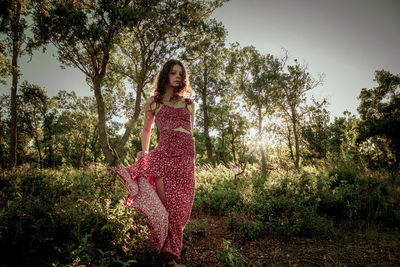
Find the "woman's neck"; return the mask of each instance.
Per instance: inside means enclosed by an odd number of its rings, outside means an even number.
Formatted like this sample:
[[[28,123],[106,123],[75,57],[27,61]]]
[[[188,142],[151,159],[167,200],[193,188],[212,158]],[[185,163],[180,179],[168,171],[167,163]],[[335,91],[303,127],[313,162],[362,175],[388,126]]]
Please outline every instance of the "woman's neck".
[[[174,88],[171,86],[167,86],[163,97],[164,99],[168,100],[173,96],[174,92]]]
[[[174,88],[170,86],[167,86],[165,92],[163,96],[163,101],[170,101],[173,96],[174,96]]]

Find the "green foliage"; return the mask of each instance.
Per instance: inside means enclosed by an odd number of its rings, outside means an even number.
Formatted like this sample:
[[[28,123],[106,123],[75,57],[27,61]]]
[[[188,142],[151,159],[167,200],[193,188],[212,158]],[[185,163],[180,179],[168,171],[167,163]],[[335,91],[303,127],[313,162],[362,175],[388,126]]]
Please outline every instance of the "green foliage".
[[[252,220],[244,216],[239,216],[235,213],[231,213],[229,218],[229,222],[228,226],[230,230],[238,231],[239,236],[244,240],[252,240],[256,239],[260,237],[264,234],[266,233],[266,228],[263,222],[259,220],[256,219]]]
[[[396,187],[389,185],[387,179],[386,181],[376,177],[370,176],[362,178],[354,162],[350,161],[339,163],[333,168],[329,169],[329,190],[321,190],[319,193],[320,201],[318,207],[318,212],[326,215],[337,221],[347,220],[364,221],[362,224],[371,223],[381,224],[381,225],[394,228],[398,227],[399,220],[399,209],[397,205],[399,201],[396,191]]]
[[[288,145],[295,168],[299,171],[300,163],[300,139],[300,123],[303,119],[304,112],[301,111],[306,102],[306,93],[322,83],[324,78],[324,74],[320,74],[318,80],[314,80],[308,71],[306,65],[300,65],[297,59],[294,59],[294,65],[287,65],[287,73],[282,73],[279,80],[280,86],[278,87],[283,89],[277,92],[280,94],[280,99],[277,103],[279,107],[280,116],[286,121],[286,125],[287,131],[283,134],[288,141]]]
[[[196,173],[197,185],[195,199],[195,205],[209,210],[215,213],[221,213],[242,205],[242,202],[240,194],[235,188],[232,177],[233,173],[232,171],[223,165],[218,165],[215,169],[210,165],[205,165],[198,168]]]
[[[327,155],[329,133],[329,129],[328,125],[329,121],[329,113],[326,108],[328,103],[326,99],[323,99],[320,103],[312,97],[312,105],[307,106],[308,115],[308,119],[306,124],[302,126],[301,132],[306,148],[302,154],[303,160],[308,161],[312,163],[318,159],[325,159]]]
[[[24,167],[11,172],[0,173],[0,248],[8,257],[2,258],[0,264],[11,265],[27,264],[32,265],[85,265],[106,266],[120,264],[127,266],[131,263],[157,264],[160,259],[155,255],[148,243],[150,232],[144,216],[125,206],[124,201],[127,192],[123,184],[105,166],[89,166],[84,170],[76,170],[65,167],[59,170],[39,170]],[[328,238],[337,232],[333,225],[357,225],[363,227],[372,223],[382,227],[397,229],[400,222],[400,214],[398,188],[382,178],[363,174],[352,160],[337,163],[323,172],[308,168],[299,173],[286,173],[272,172],[267,177],[252,171],[252,165],[234,183],[234,170],[221,165],[214,167],[208,166],[198,166],[194,209],[200,209],[226,215],[229,219],[229,229],[236,232],[242,240],[253,240],[268,234],[274,234],[289,238],[293,236],[302,236],[320,238]],[[209,227],[207,219],[189,221],[184,232],[184,243],[193,244],[197,237],[206,237]],[[244,263],[244,258],[227,242],[224,249],[219,255],[219,260],[227,266],[239,266]]]
[[[361,121],[358,128],[357,144],[365,141],[369,141],[374,150],[381,152],[381,156],[371,160],[378,161],[381,168],[387,168],[391,170],[393,179],[397,175],[400,168],[400,140],[399,136],[400,128],[400,90],[400,75],[395,75],[383,70],[375,72],[375,80],[378,84],[377,87],[370,89],[363,88],[358,98],[361,100],[360,104],[357,110],[360,113]]]
[[[193,237],[196,236],[203,236],[203,237],[207,236],[208,224],[208,219],[204,219],[199,221],[193,220],[189,220],[187,224],[183,233],[183,235],[184,243],[189,242],[187,243],[192,243],[193,241]]]
[[[307,190],[307,183],[303,183],[303,189],[301,183],[296,182],[297,179],[292,179],[283,176],[282,180],[276,183],[263,184],[256,180],[253,186],[254,194],[251,198],[251,200],[243,209],[246,216],[238,219],[238,228],[244,239],[254,239],[259,237],[266,233],[272,233],[288,237],[293,236],[291,235],[323,238],[329,236],[332,231],[329,221],[318,214],[316,208],[315,203],[310,201],[310,196],[303,191]]]
[[[0,175],[0,249],[9,256],[1,259],[1,264],[8,266],[30,265],[34,266],[55,264],[74,265],[110,266],[118,262],[126,266],[131,262],[142,260],[146,262],[149,256],[142,252],[137,244],[145,244],[144,240],[148,240],[150,233],[144,217],[133,210],[126,207],[123,200],[126,193],[124,186],[110,171],[101,166],[89,166],[87,170],[76,170],[65,168],[59,171],[53,170],[41,170],[22,168],[12,173],[6,172]],[[147,246],[144,251],[151,249]]]
[[[11,71],[10,64],[11,66],[11,61],[5,51],[3,51],[4,45],[1,44],[1,41],[0,44],[0,84],[5,85],[6,85],[6,81],[5,78],[6,78],[10,75]]]
[[[221,165],[214,168],[203,166],[198,169],[195,207],[221,214],[229,215],[229,229],[237,232],[243,240],[254,240],[268,233],[272,233],[285,237],[298,236],[322,238],[332,238],[336,232],[334,225],[339,223],[352,222],[356,223],[361,227],[369,223],[373,223],[396,229],[399,222],[400,208],[395,204],[400,201],[395,189],[390,189],[385,181],[372,177],[361,177],[361,171],[353,160],[346,160],[337,162],[325,171],[306,170],[301,173],[292,173],[282,174],[274,171],[267,177],[248,172],[238,179],[236,188],[233,181],[233,171]]]
[[[246,262],[245,257],[238,252],[236,248],[229,246],[231,245],[231,241],[230,240],[226,240],[224,239],[223,241],[224,247],[222,251],[218,254],[218,258],[223,265],[227,267],[240,266],[245,266]]]
[[[342,112],[346,116],[342,117],[335,117],[333,122],[329,126],[329,134],[328,149],[330,153],[329,159],[333,159],[338,158],[343,159],[352,155],[358,155],[358,147],[355,143],[356,138],[357,134],[357,126],[359,119],[354,115],[347,111]]]
[[[328,175],[329,177],[333,177],[334,175],[335,179],[331,181],[331,187],[333,187],[337,186],[344,181],[349,183],[352,184],[356,183],[359,178],[360,169],[359,167],[354,161],[350,160],[343,160],[345,161],[339,160],[341,161],[336,161],[332,162],[331,167],[328,168]]]
[[[268,206],[264,209],[269,213],[262,214],[266,223],[266,227],[265,231],[288,237],[292,235],[311,237],[325,237],[329,232],[329,224],[326,219],[323,218],[316,213],[315,207],[306,203],[299,201],[300,199],[282,196],[283,197],[274,198],[261,204]]]

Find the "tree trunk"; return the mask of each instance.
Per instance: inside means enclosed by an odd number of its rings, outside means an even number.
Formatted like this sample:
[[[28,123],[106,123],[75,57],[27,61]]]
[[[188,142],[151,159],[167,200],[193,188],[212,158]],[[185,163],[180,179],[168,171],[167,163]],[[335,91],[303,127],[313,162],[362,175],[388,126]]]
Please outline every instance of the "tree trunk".
[[[144,81],[140,81],[137,88],[136,92],[135,107],[133,118],[130,119],[131,123],[132,121],[133,123],[130,127],[126,127],[124,134],[117,146],[116,151],[121,160],[123,160],[125,154],[124,152],[124,148],[129,139],[132,129],[133,128],[135,127],[140,114],[141,108],[141,98],[144,85]]]
[[[98,135],[96,132],[98,126],[95,126],[93,133],[93,137],[91,141],[91,149],[93,152],[93,161],[96,162],[97,162],[98,154],[98,150],[97,152],[96,146]]]
[[[12,57],[12,76],[11,99],[11,107],[10,112],[11,112],[10,135],[9,160],[9,170],[15,167],[17,163],[17,98],[17,89],[18,85],[19,73],[18,59],[20,51],[21,43],[21,33],[19,28],[21,8],[21,3],[17,0],[17,9],[15,14],[15,18],[11,26],[13,38]]]
[[[50,142],[48,146],[48,154],[49,152],[48,161],[48,166],[52,168],[56,167],[54,166],[53,157],[52,139],[52,137],[50,137],[49,142]]]
[[[291,139],[291,132],[289,124],[287,124],[288,134],[287,139],[288,137],[288,144],[290,152],[290,155],[294,164],[295,164],[295,160],[293,152],[292,144]]]
[[[266,175],[267,174],[266,157],[263,149],[263,145],[264,144],[260,143],[259,148],[261,154],[262,168],[262,174]],[[262,139],[262,116],[261,112],[262,112],[261,108],[262,107],[258,108],[258,137],[261,142]]]
[[[293,110],[292,113],[292,117],[293,131],[295,143],[295,166],[298,171],[299,169],[299,142],[297,128],[297,122],[296,113],[295,115]]]
[[[98,78],[97,79],[93,79],[93,87],[97,103],[98,119],[98,132],[100,143],[100,145],[106,161],[110,166],[114,166],[116,162],[116,158],[115,158],[111,147],[110,147],[106,126],[106,114],[104,102],[102,95],[101,90],[102,79]]]
[[[232,122],[233,121],[229,120],[229,125],[231,134],[231,138],[232,137],[230,141],[231,143],[231,152],[233,157],[233,161],[235,164],[236,166],[238,163],[236,158],[235,143],[235,137],[234,135]]]
[[[224,163],[228,162],[226,161],[225,144],[225,139],[224,128],[222,131],[222,158]]]
[[[207,92],[205,84],[202,91],[202,105],[203,109],[204,125],[204,131],[205,139],[207,154],[209,161],[213,164],[211,165],[215,166],[215,160],[213,156],[213,151],[212,146],[211,139],[209,135],[209,117],[207,107]]]
[[[85,162],[87,151],[89,136],[90,135],[89,131],[86,131],[84,137],[85,139],[83,147],[80,153],[79,158],[78,167],[79,169],[83,167]]]
[[[35,142],[36,147],[38,152],[39,159],[40,169],[43,169],[43,159],[40,146],[39,140],[38,135],[37,137],[34,133],[33,135]]]

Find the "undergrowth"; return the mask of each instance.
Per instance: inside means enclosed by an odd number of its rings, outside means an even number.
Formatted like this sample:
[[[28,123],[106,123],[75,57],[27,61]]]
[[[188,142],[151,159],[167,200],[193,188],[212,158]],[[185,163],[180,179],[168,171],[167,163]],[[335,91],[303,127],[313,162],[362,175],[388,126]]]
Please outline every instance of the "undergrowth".
[[[0,248],[3,254],[8,256],[0,258],[0,265],[11,266],[74,266],[78,265],[99,266],[119,266],[137,262],[141,260],[151,261],[143,248],[149,237],[149,230],[144,216],[125,206],[124,201],[126,190],[121,182],[104,167],[100,165],[96,167],[92,166],[85,170],[77,170],[66,168],[59,170],[40,170],[21,168],[12,173],[5,172],[0,175]]]
[[[234,181],[235,170],[226,167],[221,165],[214,167],[207,165],[200,167],[197,173],[197,188],[195,200],[196,208],[203,209],[212,213],[228,215],[229,219],[229,229],[237,231],[242,240],[250,240],[258,238],[268,233],[289,237],[294,236],[312,237],[320,239],[333,238],[336,233],[335,225],[341,224],[346,225],[352,224],[361,227],[372,224],[397,230],[400,223],[400,198],[394,189],[389,186],[388,179],[372,177],[362,177],[361,172],[350,162],[345,162],[334,167],[320,170],[312,168],[305,168],[300,172],[290,172],[282,173],[275,171],[266,176],[258,173],[251,169]]]
[[[125,185],[108,169],[101,165],[92,165],[83,170],[70,169],[66,167],[58,170],[40,170],[23,167],[11,173],[6,171],[0,174],[0,249],[5,257],[1,257],[0,265],[11,266],[136,266],[156,266],[161,261],[156,251],[152,250],[149,243],[150,232],[147,221],[144,216],[133,209],[127,208],[124,202],[127,192]],[[323,239],[332,237],[336,232],[337,226],[366,227],[372,224],[397,230],[400,224],[399,185],[393,185],[384,178],[372,175],[365,175],[350,162],[345,162],[334,167],[321,170],[306,168],[300,172],[272,172],[266,176],[260,175],[255,167],[249,166],[246,172],[235,179],[236,170],[220,165],[214,167],[206,165],[196,167],[196,191],[193,212],[197,210],[228,216],[229,228],[237,233],[242,240],[253,240],[268,234],[275,234],[289,238],[293,236],[303,236]],[[208,237],[208,220],[189,220],[184,233],[184,244],[191,244],[195,236]],[[245,263],[244,258],[226,241],[223,249],[219,254],[219,259],[225,266],[238,266]],[[181,254],[189,253],[185,246]]]

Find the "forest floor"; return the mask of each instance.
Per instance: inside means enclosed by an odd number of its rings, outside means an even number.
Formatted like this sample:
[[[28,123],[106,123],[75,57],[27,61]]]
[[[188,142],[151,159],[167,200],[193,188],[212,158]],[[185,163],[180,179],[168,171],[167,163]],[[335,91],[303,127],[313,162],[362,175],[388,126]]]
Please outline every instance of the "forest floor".
[[[231,240],[229,247],[236,249],[230,256],[244,255],[246,264],[241,266],[400,266],[400,238],[399,233],[391,231],[382,231],[373,226],[364,231],[352,232],[344,232],[335,240],[318,240],[311,238],[292,237],[288,239],[273,235],[267,235],[251,241],[242,241],[238,234],[229,230],[228,225],[228,217],[212,215],[199,211],[193,211],[191,220],[197,222],[207,220],[208,224],[205,234],[198,235],[194,234],[190,244],[185,244],[182,263],[189,267],[200,266],[224,266],[218,256],[221,252],[225,253],[223,240]]]

